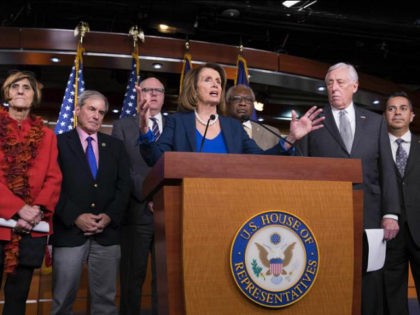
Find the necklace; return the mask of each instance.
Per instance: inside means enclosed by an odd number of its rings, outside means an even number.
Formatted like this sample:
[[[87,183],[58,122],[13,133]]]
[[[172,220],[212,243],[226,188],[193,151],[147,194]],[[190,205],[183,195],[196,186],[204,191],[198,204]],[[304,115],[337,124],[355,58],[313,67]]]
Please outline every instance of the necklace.
[[[193,112],[195,112],[195,116],[199,123],[205,126],[207,126],[207,122],[202,120],[199,116],[196,110]],[[214,114],[215,118],[208,123],[209,126],[211,126],[217,122],[218,118],[218,114]]]

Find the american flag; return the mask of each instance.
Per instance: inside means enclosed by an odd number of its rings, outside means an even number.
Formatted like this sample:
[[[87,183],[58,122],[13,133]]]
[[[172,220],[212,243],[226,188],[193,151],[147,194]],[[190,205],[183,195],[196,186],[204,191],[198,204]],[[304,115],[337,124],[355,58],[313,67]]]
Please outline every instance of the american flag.
[[[184,54],[183,64],[181,72],[180,85],[179,91],[179,95],[181,94],[183,85],[183,81],[185,76],[187,72],[191,70],[192,68],[191,54],[187,53]]]
[[[248,86],[249,86],[249,78],[248,80],[249,75],[248,71],[247,64],[246,60],[240,55],[238,55],[237,62],[237,74],[235,80],[235,85],[242,84]]]
[[[137,68],[138,62],[138,54],[133,54],[132,64],[130,73],[129,78],[126,89],[126,93],[124,94],[124,98],[122,107],[120,115],[120,118],[131,116],[135,116],[137,112],[136,113],[137,99],[137,95],[135,87],[136,84],[139,80],[139,72]]]
[[[74,128],[74,107],[76,102],[75,97],[76,86],[77,84],[77,96],[84,91],[83,66],[80,62],[78,73],[78,80],[76,85],[75,83],[76,77],[76,65],[73,66],[71,71],[61,106],[61,108],[57,122],[54,130],[56,134],[61,134],[70,130]],[[77,57],[75,63],[79,61]]]
[[[237,72],[236,77],[234,83],[236,85],[240,84],[244,85],[249,86],[249,74],[246,59],[240,55],[238,55],[237,62]],[[256,120],[257,118],[256,112],[255,108],[254,108],[251,115],[251,120]]]

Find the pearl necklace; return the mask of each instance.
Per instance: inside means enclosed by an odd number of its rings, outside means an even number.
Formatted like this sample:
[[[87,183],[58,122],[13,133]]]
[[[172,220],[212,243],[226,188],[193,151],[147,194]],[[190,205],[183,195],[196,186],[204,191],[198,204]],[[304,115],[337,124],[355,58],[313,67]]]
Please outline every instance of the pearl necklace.
[[[207,127],[207,122],[202,120],[199,116],[196,110],[193,112],[195,112],[195,116],[199,123]],[[216,119],[210,120],[210,122],[208,124],[210,126],[214,125],[217,122],[218,118],[218,114],[214,114],[215,118]]]

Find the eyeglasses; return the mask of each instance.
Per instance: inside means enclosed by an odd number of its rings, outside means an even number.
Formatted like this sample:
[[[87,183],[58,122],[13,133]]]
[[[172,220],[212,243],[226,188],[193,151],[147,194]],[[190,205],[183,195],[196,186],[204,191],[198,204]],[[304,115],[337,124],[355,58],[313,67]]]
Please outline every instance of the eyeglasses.
[[[254,101],[254,99],[252,97],[248,96],[234,96],[230,97],[230,102],[234,104],[238,104],[243,103],[248,105],[252,105]]]
[[[144,93],[159,94],[164,94],[165,90],[164,88],[143,88],[140,90]]]

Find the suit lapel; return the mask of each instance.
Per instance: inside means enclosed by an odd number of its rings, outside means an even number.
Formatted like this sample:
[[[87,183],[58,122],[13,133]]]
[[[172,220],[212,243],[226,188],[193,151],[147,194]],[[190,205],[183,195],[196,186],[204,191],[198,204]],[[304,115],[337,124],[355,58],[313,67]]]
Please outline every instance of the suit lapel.
[[[235,135],[233,131],[232,133],[232,125],[231,125],[229,120],[222,116],[219,116],[220,126],[221,124],[221,131],[226,145],[227,151],[228,152],[235,152],[235,142],[238,142],[234,140]],[[241,135],[236,135],[237,137],[241,137]],[[242,124],[241,127],[243,128]]]
[[[331,106],[328,105],[324,107],[324,116],[325,114],[324,126],[332,136],[342,148],[345,152],[347,152],[346,148],[340,134],[331,109]]]
[[[352,152],[359,147],[360,140],[361,142],[362,140],[364,135],[368,134],[369,133],[366,129],[368,126],[367,116],[364,113],[359,107],[355,106],[354,105],[355,113],[355,131],[353,143]]]
[[[195,143],[196,135],[196,131],[195,116],[194,112],[192,112],[185,115],[182,115],[181,118],[183,124],[186,131],[187,136],[190,147],[192,152],[196,152],[197,150]]]
[[[98,178],[103,173],[106,168],[107,165],[111,165],[110,158],[111,156],[109,152],[108,152],[110,144],[109,143],[106,138],[104,138],[102,134],[99,132],[97,133],[98,141],[99,162],[98,168],[97,177]]]
[[[81,144],[79,136],[76,130],[77,129],[75,129],[68,133],[67,134],[67,142],[69,150],[71,150],[76,159],[75,164],[83,165],[86,171],[90,174],[90,170],[86,159],[82,144]]]
[[[253,138],[256,143],[262,143],[264,142],[264,138],[262,137],[262,133],[260,132],[260,128],[261,128],[258,124],[251,122],[252,130],[252,140]]]
[[[405,171],[405,173],[406,175],[415,164],[418,158],[419,156],[420,158],[420,138],[413,134],[412,133],[412,138],[410,146],[410,151],[408,157],[407,163]]]

